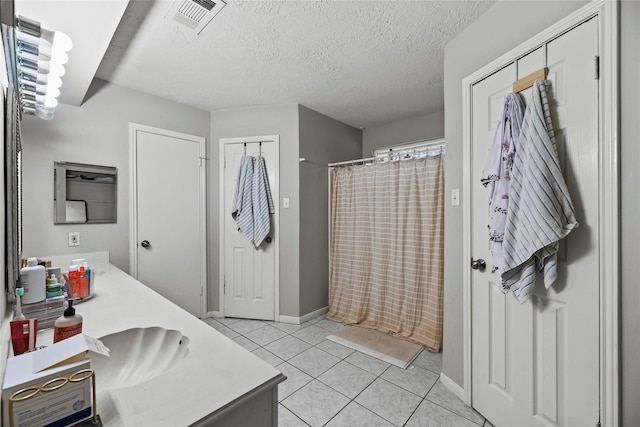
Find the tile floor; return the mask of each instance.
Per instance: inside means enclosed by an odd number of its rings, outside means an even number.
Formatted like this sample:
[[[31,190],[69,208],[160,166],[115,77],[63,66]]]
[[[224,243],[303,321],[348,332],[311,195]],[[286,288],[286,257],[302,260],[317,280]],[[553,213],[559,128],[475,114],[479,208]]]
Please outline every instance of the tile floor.
[[[324,426],[402,426],[465,427],[492,426],[481,415],[467,406],[438,381],[441,365],[441,353],[422,352],[410,367],[404,370],[326,339],[341,324],[319,317],[300,325],[232,318],[206,319],[205,322],[281,371],[287,378],[279,387],[279,426],[285,427]]]

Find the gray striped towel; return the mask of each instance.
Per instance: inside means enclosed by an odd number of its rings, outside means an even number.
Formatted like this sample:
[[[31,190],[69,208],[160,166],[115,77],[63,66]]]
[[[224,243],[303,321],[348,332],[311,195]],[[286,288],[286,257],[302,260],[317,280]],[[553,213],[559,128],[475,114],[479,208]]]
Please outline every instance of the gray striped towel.
[[[533,291],[537,272],[543,271],[545,288],[549,288],[557,278],[557,255],[559,240],[567,236],[578,225],[569,193],[560,168],[546,92],[548,85],[546,81],[536,80],[534,84],[531,99],[526,109],[514,162],[509,195],[509,203],[503,243],[503,269],[502,278],[521,303],[527,300]]]
[[[260,245],[270,232],[270,214],[275,213],[273,202],[268,180],[266,169],[265,159],[261,156],[255,158],[255,168],[253,178],[252,190],[254,221],[254,244],[257,249]]]

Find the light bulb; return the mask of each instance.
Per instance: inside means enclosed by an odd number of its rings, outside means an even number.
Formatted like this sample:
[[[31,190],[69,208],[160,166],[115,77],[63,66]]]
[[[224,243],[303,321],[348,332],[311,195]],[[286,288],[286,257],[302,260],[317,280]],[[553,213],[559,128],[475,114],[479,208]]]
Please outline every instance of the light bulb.
[[[57,107],[58,103],[58,101],[55,97],[50,94],[47,93],[44,98],[44,104],[46,107],[53,108]]]
[[[72,50],[73,44],[71,38],[66,34],[60,31],[55,31],[53,42],[54,49],[60,49],[65,52]]]
[[[68,62],[69,58],[68,54],[67,53],[63,51],[58,49],[54,49],[52,52],[51,62],[56,62],[62,65],[66,64]]]
[[[60,77],[64,76],[65,72],[65,68],[60,64],[52,61],[49,64],[50,68],[49,73],[56,76]]]
[[[61,78],[52,74],[49,74],[48,77],[47,83],[47,87],[51,87],[60,88],[62,84]]]
[[[36,115],[42,119],[47,120],[51,120],[53,117],[55,112],[55,108],[52,108],[37,104],[36,103],[35,109]]]

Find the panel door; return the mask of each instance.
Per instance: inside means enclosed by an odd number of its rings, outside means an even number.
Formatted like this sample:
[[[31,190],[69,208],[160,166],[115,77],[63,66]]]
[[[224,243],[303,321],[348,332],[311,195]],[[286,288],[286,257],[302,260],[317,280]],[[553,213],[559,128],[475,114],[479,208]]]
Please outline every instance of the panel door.
[[[205,232],[201,216],[202,196],[201,168],[202,168],[200,141],[188,136],[182,137],[150,131],[137,130],[136,135],[136,176],[137,226],[137,279],[197,317],[202,317],[204,276],[202,243],[201,239]]]
[[[240,161],[243,155],[257,156],[261,153],[265,160],[272,195],[276,176],[275,162],[276,145],[274,141],[261,143],[251,142],[246,144],[246,151],[243,143],[225,143],[224,190],[224,246],[224,313],[226,317],[235,317],[251,319],[274,320],[275,312],[275,240],[277,236],[276,224],[271,214],[271,242],[264,241],[258,249],[239,231],[231,215],[234,194],[237,183]],[[278,207],[278,201],[274,199],[274,207]]]
[[[521,305],[511,293],[505,294],[494,285],[495,279],[489,268],[484,271],[472,270],[472,405],[496,426],[593,426],[599,419],[599,280],[598,169],[598,80],[594,79],[594,59],[598,51],[597,19],[591,19],[550,42],[513,65],[501,70],[475,85],[472,94],[472,253],[474,258],[483,258],[490,264],[488,233],[488,191],[480,183],[480,178],[503,106],[504,95],[510,91],[512,82],[546,65],[552,86],[549,96],[560,161],[580,225],[560,245],[558,279],[548,291],[540,279],[531,298]],[[520,93],[527,104],[532,89]]]

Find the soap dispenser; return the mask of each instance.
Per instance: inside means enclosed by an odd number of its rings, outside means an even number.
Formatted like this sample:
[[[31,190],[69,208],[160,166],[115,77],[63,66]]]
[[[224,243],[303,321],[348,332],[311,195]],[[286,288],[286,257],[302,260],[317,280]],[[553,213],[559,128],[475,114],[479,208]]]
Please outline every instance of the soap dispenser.
[[[64,311],[63,316],[59,317],[54,323],[54,333],[53,342],[55,343],[62,340],[81,333],[82,331],[82,324],[83,320],[81,315],[77,314],[72,306],[73,300],[69,299],[68,302],[68,308]]]

